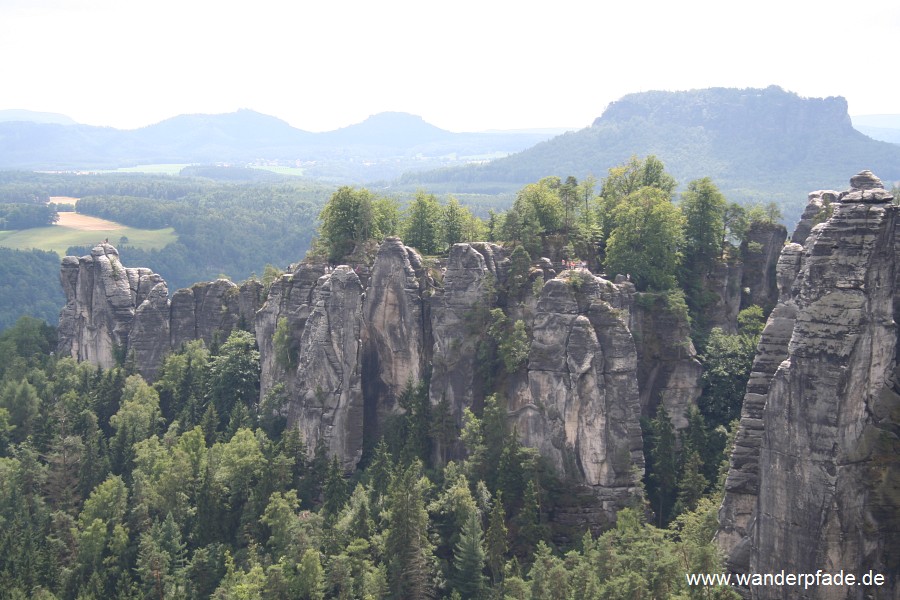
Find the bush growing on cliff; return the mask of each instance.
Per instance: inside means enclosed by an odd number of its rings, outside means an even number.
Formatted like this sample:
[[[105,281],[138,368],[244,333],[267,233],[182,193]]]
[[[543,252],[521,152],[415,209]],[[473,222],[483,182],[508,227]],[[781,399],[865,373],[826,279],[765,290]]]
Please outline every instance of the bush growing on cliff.
[[[488,327],[488,333],[496,343],[499,356],[507,373],[514,373],[524,364],[528,357],[529,349],[529,339],[524,321],[518,319],[512,324],[501,308],[497,308],[490,311],[492,322]]]
[[[708,426],[713,429],[721,425],[725,425],[739,417],[745,389],[756,351],[758,335],[739,334],[735,335],[726,334],[720,328],[714,328],[710,334],[703,352],[702,359],[704,370],[702,377],[703,385],[703,393],[698,401],[698,405],[707,421]]]
[[[298,342],[291,335],[290,327],[287,318],[282,317],[278,319],[273,340],[276,361],[281,367],[287,371],[296,368],[298,355]]]

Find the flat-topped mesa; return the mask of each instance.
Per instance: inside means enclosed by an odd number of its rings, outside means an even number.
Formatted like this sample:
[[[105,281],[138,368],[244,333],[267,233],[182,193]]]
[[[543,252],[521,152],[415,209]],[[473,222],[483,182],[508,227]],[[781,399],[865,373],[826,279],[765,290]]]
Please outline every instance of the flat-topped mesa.
[[[779,300],[763,331],[746,394],[720,513],[719,546],[727,555],[727,568],[734,573],[818,572],[863,574],[871,571],[885,575],[886,584],[872,588],[834,587],[814,589],[763,587],[741,591],[752,598],[858,598],[896,598],[900,590],[900,458],[900,422],[900,361],[897,353],[900,310],[900,227],[897,208],[874,174],[863,172],[851,179],[852,189],[828,200],[832,213],[824,222],[812,226],[803,246],[795,242],[784,247],[778,266]],[[814,211],[821,211],[823,194],[813,194],[810,199]]]
[[[209,345],[213,340],[223,341],[234,328],[246,323],[252,324],[262,286],[256,282],[246,282],[239,287],[230,281],[222,280],[178,291],[170,303],[167,284],[161,276],[145,268],[126,268],[120,261],[118,251],[106,242],[93,247],[90,255],[80,257],[68,256],[62,259],[60,279],[68,302],[60,314],[58,352],[108,369],[126,360],[133,360],[138,372],[149,380],[154,379],[166,354],[186,341],[203,338]]]

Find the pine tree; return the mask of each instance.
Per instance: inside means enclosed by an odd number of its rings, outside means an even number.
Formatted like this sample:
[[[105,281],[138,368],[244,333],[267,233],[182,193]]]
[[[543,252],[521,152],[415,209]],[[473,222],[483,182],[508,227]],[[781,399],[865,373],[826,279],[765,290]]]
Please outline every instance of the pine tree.
[[[321,600],[324,596],[324,591],[325,583],[324,574],[319,553],[317,550],[310,548],[305,551],[300,563],[298,577],[300,597],[305,600]]]
[[[678,493],[674,511],[676,515],[686,511],[694,510],[707,487],[709,482],[704,476],[701,471],[703,464],[698,452],[692,449],[687,451],[684,463],[682,475],[678,483]]]
[[[502,495],[499,491],[491,509],[486,539],[487,558],[492,575],[492,581],[495,587],[502,578],[502,571],[505,557],[508,550],[508,532],[505,521],[506,518],[502,500]]]
[[[677,480],[677,467],[675,445],[675,431],[664,405],[659,404],[655,418],[650,423],[650,444],[648,456],[648,463],[649,481],[648,492],[653,503],[652,507],[656,512],[658,524],[661,525],[668,522],[675,499]]]
[[[526,484],[522,502],[522,507],[514,520],[518,528],[518,535],[516,541],[519,547],[515,549],[519,555],[531,554],[538,543],[544,540],[546,536],[541,521],[541,515],[538,489],[534,481],[530,480]]]
[[[435,466],[442,467],[446,465],[451,444],[457,439],[459,433],[454,416],[446,397],[442,397],[438,404],[433,408],[430,429]]]
[[[430,550],[427,538],[428,515],[425,509],[424,496],[427,480],[420,479],[421,463],[414,461],[411,465],[394,475],[388,494],[388,532],[384,547],[388,558],[388,579],[391,591],[396,600],[427,598],[431,588],[431,577],[428,558]]]
[[[56,508],[74,514],[80,499],[79,491],[80,487],[79,476],[84,453],[84,445],[81,438],[76,435],[59,435],[53,439],[51,451],[46,457],[49,469],[46,487],[47,497]]]
[[[219,419],[217,411],[213,403],[209,403],[201,419],[200,426],[203,432],[206,443],[210,446],[217,440],[217,433],[219,425]]]
[[[324,497],[323,510],[326,514],[328,519],[335,519],[344,505],[347,499],[347,484],[344,475],[344,471],[335,455],[330,463],[328,469],[325,480],[324,489]]]
[[[479,516],[476,511],[472,511],[462,528],[459,539],[454,550],[453,577],[452,583],[454,588],[464,600],[480,598],[485,588],[485,579],[483,572],[485,561],[485,556],[482,530]]]

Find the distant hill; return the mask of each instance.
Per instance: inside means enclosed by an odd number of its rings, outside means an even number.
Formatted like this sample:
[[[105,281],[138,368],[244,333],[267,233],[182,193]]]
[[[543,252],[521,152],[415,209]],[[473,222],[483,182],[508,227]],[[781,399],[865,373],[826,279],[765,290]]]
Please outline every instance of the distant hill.
[[[244,109],[233,113],[214,115],[181,115],[144,128],[122,133],[146,153],[154,152],[158,161],[149,156],[155,162],[204,162],[227,161],[261,157],[279,158],[290,154],[292,148],[308,143],[315,135],[295,128],[284,121],[271,116]]]
[[[857,130],[874,139],[897,144],[900,144],[900,115],[896,114],[882,114],[878,115],[859,115],[851,117],[854,126]]]
[[[74,120],[67,116],[55,113],[41,112],[17,109],[8,109],[4,110],[0,110],[0,122],[18,121],[20,122],[49,123],[63,125],[73,125],[78,124]]]
[[[334,145],[347,144],[381,146],[397,148],[408,148],[436,142],[448,142],[457,135],[427,123],[419,116],[398,112],[384,112],[367,118],[363,122],[333,131],[322,133],[317,142],[323,145]]]
[[[584,177],[590,174],[603,178],[609,168],[627,161],[631,155],[657,155],[681,184],[710,175],[731,199],[791,202],[802,207],[808,191],[825,187],[844,189],[850,176],[867,167],[887,182],[900,181],[900,146],[873,140],[853,128],[844,98],[804,98],[774,86],[764,89],[734,89],[718,88],[680,92],[650,92],[628,95],[615,102],[590,127],[559,136],[511,156],[483,164],[405,175],[400,181],[401,186],[451,187],[464,185],[468,191],[495,190],[504,184],[516,186],[550,175]]]
[[[404,113],[381,113],[351,126],[324,133],[302,131],[277,118],[248,110],[215,115],[182,115],[140,129],[126,130],[80,125],[18,121],[0,122],[0,169],[79,170],[103,169],[165,163],[237,164],[244,167],[252,163],[276,161],[286,166],[302,164],[306,176],[332,181],[359,182],[392,179],[407,171],[433,168],[508,155],[552,137],[551,132],[511,132],[457,133],[446,131],[425,122],[421,117]]]

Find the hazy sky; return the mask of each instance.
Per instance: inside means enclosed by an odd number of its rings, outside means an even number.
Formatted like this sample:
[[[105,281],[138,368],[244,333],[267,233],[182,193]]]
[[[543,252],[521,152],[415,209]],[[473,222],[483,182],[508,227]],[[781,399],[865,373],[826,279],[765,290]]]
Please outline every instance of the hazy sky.
[[[302,129],[319,132],[358,122],[375,113],[393,110],[413,113],[440,127],[456,131],[537,127],[585,127],[610,103],[627,93],[657,89],[678,90],[715,86],[762,87],[775,84],[806,97],[845,96],[852,114],[900,113],[900,80],[895,69],[900,37],[900,2],[889,0],[846,2],[790,0],[744,2],[560,0],[550,2],[369,0],[363,1],[185,0],[0,0],[0,109],[16,108],[63,113],[83,123],[135,129],[182,113],[219,113],[249,108],[281,118]]]

